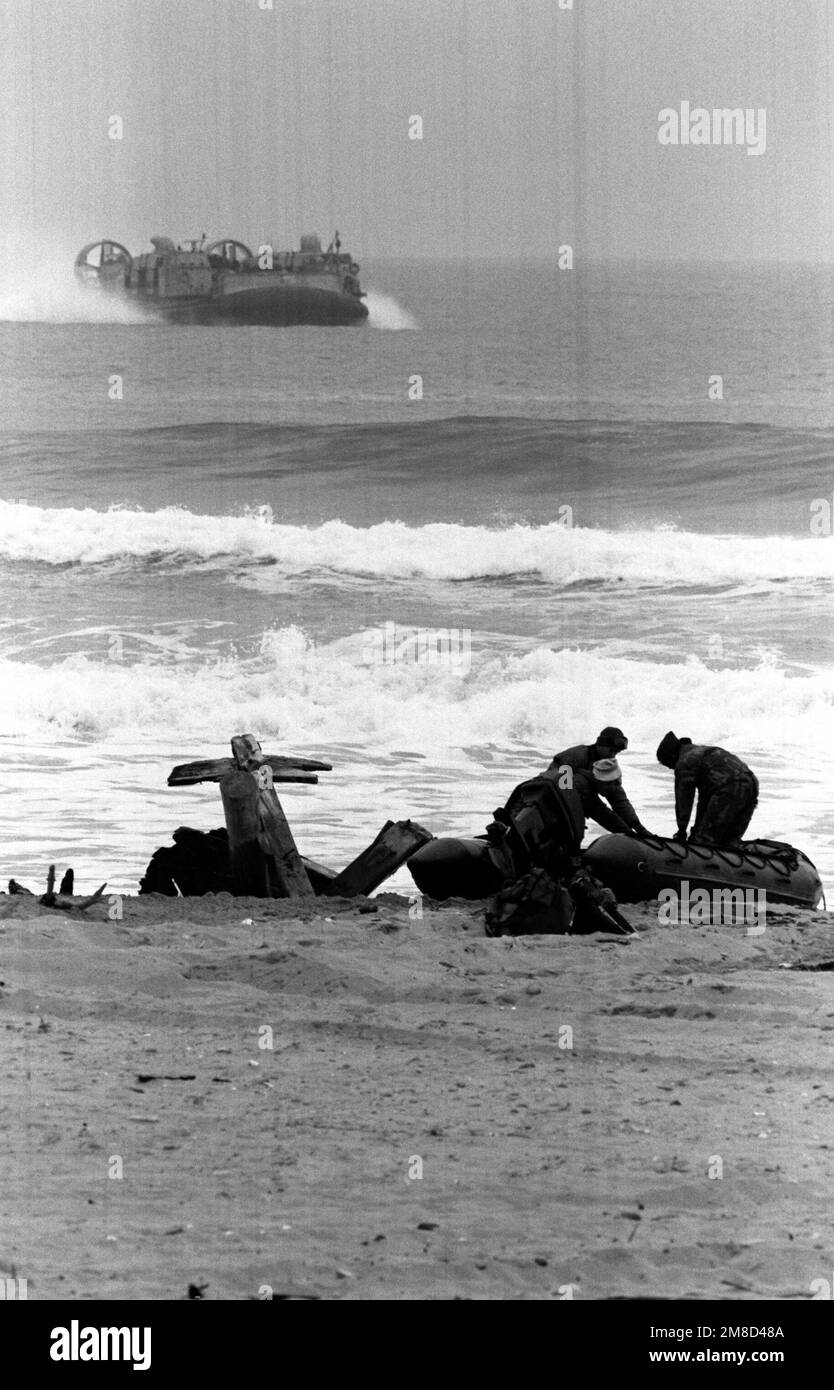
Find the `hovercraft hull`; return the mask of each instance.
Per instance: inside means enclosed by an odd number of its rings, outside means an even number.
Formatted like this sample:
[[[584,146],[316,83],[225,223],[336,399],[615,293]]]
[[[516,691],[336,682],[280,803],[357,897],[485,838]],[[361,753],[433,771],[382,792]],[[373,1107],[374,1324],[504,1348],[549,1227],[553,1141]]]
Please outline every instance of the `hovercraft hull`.
[[[664,889],[678,890],[685,880],[691,892],[697,889],[752,889],[765,893],[768,901],[816,909],[822,898],[822,885],[816,868],[804,854],[791,846],[769,841],[747,841],[734,848],[693,844],[680,845],[675,841],[654,837],[642,839],[621,834],[608,834],[594,841],[583,853],[583,863],[589,871],[611,889],[619,902],[653,901]]]
[[[358,278],[360,266],[332,246],[323,252],[318,235],[302,236],[300,252],[274,252],[270,246],[261,246],[257,257],[244,243],[229,238],[208,246],[193,241],[185,248],[162,236],[151,237],[153,249],[134,258],[124,246],[109,239],[87,244],[76,257],[75,272],[80,283],[103,294],[121,296],[161,322],[194,325],[228,324],[266,326],[321,325],[350,325],[364,322],[370,316]]]
[[[364,303],[354,296],[331,291],[290,285],[285,287],[257,288],[216,296],[202,300],[186,299],[165,302],[140,300],[142,307],[158,314],[166,322],[204,326],[214,324],[266,326],[339,326],[359,324],[367,319],[368,311]]]

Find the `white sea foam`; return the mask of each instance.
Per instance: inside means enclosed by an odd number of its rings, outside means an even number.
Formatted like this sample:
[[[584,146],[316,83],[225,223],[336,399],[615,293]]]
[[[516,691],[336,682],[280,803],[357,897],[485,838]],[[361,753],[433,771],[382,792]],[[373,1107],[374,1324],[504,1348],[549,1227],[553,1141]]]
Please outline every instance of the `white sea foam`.
[[[0,273],[0,321],[63,323],[107,323],[140,324],[149,321],[140,308],[115,294],[103,294],[94,286],[82,286],[74,276],[72,256],[63,261],[52,256],[28,269],[13,258]]]
[[[334,519],[318,526],[272,524],[252,516],[208,516],[173,507],[151,512],[121,508],[108,510],[39,508],[21,502],[0,502],[0,558],[56,565],[79,565],[152,559],[177,564],[232,568],[243,583],[249,566],[253,578],[264,563],[273,563],[284,576],[319,570],[396,579],[456,580],[526,576],[560,586],[597,582],[610,585],[678,587],[755,586],[759,591],[786,581],[827,581],[834,578],[834,538],[709,536],[663,528],[619,532],[580,528],[566,529],[557,524],[494,528],[437,523],[414,527],[393,520],[362,529]]]
[[[632,746],[654,749],[659,736],[671,726],[694,737],[748,749],[795,749],[815,757],[821,730],[831,727],[834,710],[834,671],[795,676],[767,660],[750,669],[715,670],[696,659],[673,663],[615,657],[599,652],[540,648],[523,655],[498,656],[473,644],[469,669],[409,663],[369,664],[367,633],[316,646],[296,626],[265,632],[259,656],[246,660],[213,660],[186,668],[157,661],[135,664],[75,657],[47,666],[18,661],[0,661],[0,724],[7,738],[52,735],[106,744],[112,739],[140,742],[145,738],[203,739],[207,746],[226,746],[231,730],[250,729],[277,746],[308,748],[343,742],[376,750],[397,748],[448,761],[456,749],[521,746],[551,750],[575,741],[614,719],[628,730]]]
[[[232,732],[253,732],[268,750],[322,756],[335,766],[315,788],[287,788],[291,815],[305,852],[338,868],[369,843],[385,817],[414,816],[437,833],[477,833],[513,784],[540,770],[560,747],[584,740],[613,720],[627,729],[631,745],[623,760],[629,793],[647,825],[668,833],[674,825],[671,778],[655,762],[654,749],[665,729],[730,747],[749,760],[763,781],[756,833],[798,842],[815,859],[823,875],[834,873],[830,844],[829,789],[819,758],[821,732],[832,727],[834,671],[795,677],[767,661],[745,670],[712,670],[696,659],[668,664],[583,651],[539,649],[520,656],[488,654],[473,640],[470,670],[411,664],[369,665],[367,633],[314,646],[298,628],[265,632],[259,657],[182,666],[160,655],[139,665],[75,657],[48,666],[0,660],[0,719],[8,771],[15,785],[16,813],[5,830],[9,860],[33,889],[41,879],[43,862],[73,863],[81,881],[94,885],[106,878],[114,891],[131,890],[154,846],[168,841],[171,827],[183,821],[205,827],[221,823],[215,786],[170,793],[164,781],[174,763],[227,752]],[[37,826],[37,838],[21,842],[20,825]],[[404,870],[391,885],[408,892],[410,879]]]
[[[369,310],[369,322],[371,327],[388,331],[417,330],[419,326],[414,316],[393,297],[377,291],[368,291],[366,295],[366,303]]]

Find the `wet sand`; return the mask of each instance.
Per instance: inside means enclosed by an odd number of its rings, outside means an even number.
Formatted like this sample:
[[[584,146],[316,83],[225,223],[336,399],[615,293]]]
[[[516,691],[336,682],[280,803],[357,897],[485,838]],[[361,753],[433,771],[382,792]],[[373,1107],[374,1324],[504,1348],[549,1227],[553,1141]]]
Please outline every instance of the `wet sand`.
[[[412,920],[402,897],[296,904],[224,897],[125,899],[123,920],[110,921],[104,904],[75,915],[42,908],[34,899],[0,898],[0,1027],[4,1048],[0,1272],[28,1279],[28,1298],[185,1298],[189,1284],[204,1285],[207,1299],[315,1298],[812,1298],[812,1280],[832,1277],[834,1242],[829,1213],[834,1151],[834,998],[830,971],[810,968],[834,961],[831,915],[770,907],[765,934],[748,938],[743,927],[660,925],[654,908],[626,908],[639,937],[486,939],[479,907],[457,902]]]

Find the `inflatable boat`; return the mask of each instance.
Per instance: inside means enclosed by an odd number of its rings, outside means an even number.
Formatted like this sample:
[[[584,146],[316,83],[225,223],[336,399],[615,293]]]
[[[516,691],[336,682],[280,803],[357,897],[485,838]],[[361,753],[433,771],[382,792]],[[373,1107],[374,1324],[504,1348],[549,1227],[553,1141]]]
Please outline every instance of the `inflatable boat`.
[[[422,846],[408,861],[408,867],[419,890],[426,895],[439,901],[454,896],[476,900],[492,896],[536,866],[546,864],[553,873],[560,873],[579,866],[579,849],[584,828],[584,813],[576,790],[560,788],[552,777],[542,776],[525,781],[513,790],[505,806],[494,811],[494,820],[484,836],[437,838]]]
[[[500,860],[485,836],[466,838],[443,837],[434,839],[420,848],[408,861],[407,866],[420,892],[436,900],[458,897],[473,900],[487,898],[499,892],[507,880]]]
[[[609,888],[620,902],[637,902],[655,899],[664,888],[678,890],[683,880],[688,883],[690,893],[696,889],[751,889],[764,892],[769,902],[816,908],[823,899],[822,883],[815,866],[801,851],[788,844],[765,840],[744,841],[736,848],[687,843],[682,845],[673,840],[656,837],[639,838],[622,834],[606,834],[593,842],[582,854],[583,865]]]
[[[609,834],[597,838],[581,855],[581,865],[613,892],[619,903],[651,901],[664,889],[678,889],[685,880],[690,889],[750,889],[765,893],[768,901],[815,909],[823,902],[823,889],[817,869],[804,853],[790,845],[766,840],[747,841],[735,848],[678,843],[670,839]],[[490,898],[526,871],[538,856],[523,853],[490,835],[478,837],[441,837],[424,844],[407,862],[418,890],[439,901],[453,896],[474,900]]]

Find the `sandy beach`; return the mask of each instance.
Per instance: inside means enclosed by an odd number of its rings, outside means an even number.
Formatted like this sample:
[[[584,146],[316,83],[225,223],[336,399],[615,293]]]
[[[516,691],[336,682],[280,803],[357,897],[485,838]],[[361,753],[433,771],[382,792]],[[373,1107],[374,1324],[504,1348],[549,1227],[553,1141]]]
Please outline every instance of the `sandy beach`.
[[[371,901],[319,899],[312,905],[215,896],[201,899],[128,898],[120,922],[101,904],[80,915],[42,908],[35,899],[0,898],[0,1019],[5,1052],[0,1272],[27,1278],[29,1299],[180,1299],[204,1284],[204,1298],[437,1299],[812,1298],[812,1280],[831,1277],[834,1247],[828,1216],[834,1146],[829,1034],[833,1032],[831,915],[772,907],[763,936],[748,938],[743,927],[660,925],[653,907],[627,908],[638,937],[486,939],[479,906],[453,902],[412,921],[405,899],[384,893]]]

